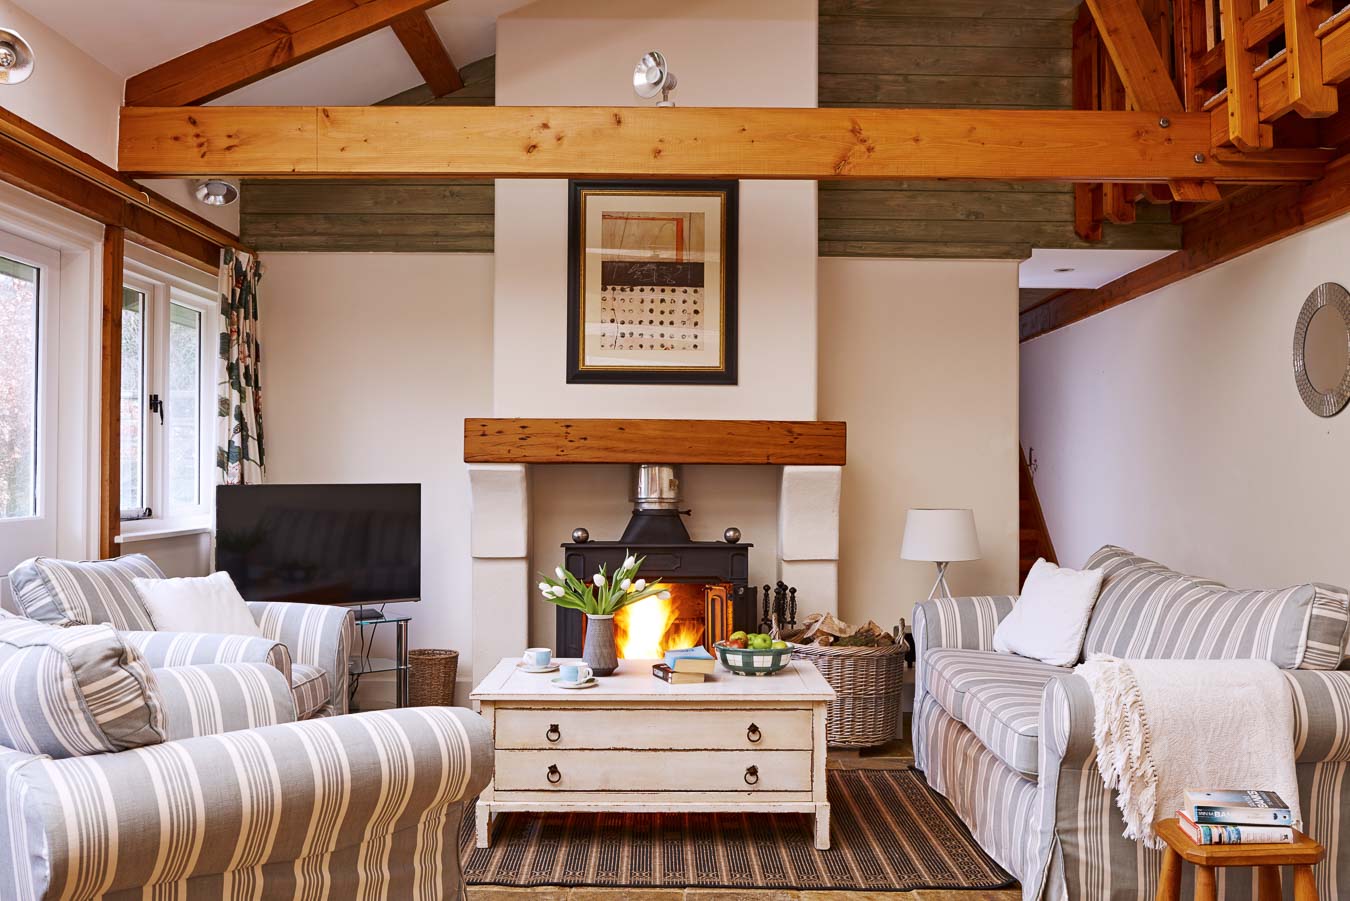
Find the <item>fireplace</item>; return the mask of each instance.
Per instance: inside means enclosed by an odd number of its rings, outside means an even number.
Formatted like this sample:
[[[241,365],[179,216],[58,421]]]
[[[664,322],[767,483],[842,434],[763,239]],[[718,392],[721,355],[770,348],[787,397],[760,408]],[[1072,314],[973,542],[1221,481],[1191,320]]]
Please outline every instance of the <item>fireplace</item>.
[[[586,583],[601,566],[613,573],[630,553],[646,559],[639,575],[650,583],[662,583],[672,593],[669,602],[653,596],[620,611],[615,617],[616,641],[621,657],[654,658],[666,650],[702,644],[706,649],[738,630],[753,631],[756,627],[755,592],[749,585],[748,554],[752,544],[741,542],[738,530],[727,528],[723,542],[697,542],[690,539],[681,518],[691,512],[679,510],[679,467],[658,464],[637,466],[634,474],[633,517],[619,541],[592,541],[584,528],[576,530],[573,542],[563,544],[565,569]],[[560,657],[580,657],[583,651],[586,619],[579,611],[558,607],[556,614],[556,649]]]

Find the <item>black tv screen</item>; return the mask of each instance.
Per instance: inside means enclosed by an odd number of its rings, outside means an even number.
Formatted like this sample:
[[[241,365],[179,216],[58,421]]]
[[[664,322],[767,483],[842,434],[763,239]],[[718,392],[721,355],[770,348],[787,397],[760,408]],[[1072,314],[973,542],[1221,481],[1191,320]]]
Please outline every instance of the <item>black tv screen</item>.
[[[420,484],[267,484],[216,487],[216,570],[228,573],[246,601],[280,601],[329,604],[365,604],[417,600],[420,596]]]

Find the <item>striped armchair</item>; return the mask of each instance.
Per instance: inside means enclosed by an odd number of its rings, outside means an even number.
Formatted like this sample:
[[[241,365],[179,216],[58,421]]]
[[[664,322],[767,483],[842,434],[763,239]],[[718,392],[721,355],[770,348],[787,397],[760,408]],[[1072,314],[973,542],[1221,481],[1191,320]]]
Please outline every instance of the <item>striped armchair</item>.
[[[985,850],[1021,881],[1025,901],[1141,901],[1155,896],[1162,855],[1122,837],[1124,826],[1113,793],[1106,790],[1096,764],[1092,697],[1086,681],[1069,670],[993,651],[993,632],[1017,600],[1011,596],[928,600],[917,605],[913,621],[917,656],[913,733],[915,761],[933,787],[947,797]],[[1309,584],[1279,591],[1236,591],[1212,581],[1184,575],[1118,548],[1105,547],[1085,564],[1104,571],[1103,585],[1089,624],[1083,654],[1104,653],[1130,658],[1212,659],[1267,658],[1285,671],[1294,705],[1296,764],[1306,831],[1329,849],[1325,861],[1314,869],[1321,898],[1350,896],[1350,839],[1341,840],[1340,824],[1350,822],[1350,671],[1340,669],[1350,629],[1350,597],[1344,589]],[[1220,878],[1220,898],[1232,901],[1254,898],[1254,884],[1244,870]]]
[[[132,554],[112,560],[80,563],[39,557],[24,561],[9,574],[16,601],[24,617],[59,626],[108,623],[124,633],[153,667],[225,663],[268,663],[281,672],[291,685],[299,720],[346,713],[349,708],[349,659],[352,628],[352,612],[344,608],[292,603],[252,603],[248,606],[265,638],[233,635],[159,632],[131,583],[134,578],[166,578],[162,572],[146,555]]]
[[[265,898],[455,898],[462,888],[457,840],[465,805],[491,777],[490,729],[467,709],[413,708],[297,721],[290,686],[277,668],[267,663],[227,663],[150,669],[135,646],[107,625],[57,628],[14,617],[0,617],[0,899]]]

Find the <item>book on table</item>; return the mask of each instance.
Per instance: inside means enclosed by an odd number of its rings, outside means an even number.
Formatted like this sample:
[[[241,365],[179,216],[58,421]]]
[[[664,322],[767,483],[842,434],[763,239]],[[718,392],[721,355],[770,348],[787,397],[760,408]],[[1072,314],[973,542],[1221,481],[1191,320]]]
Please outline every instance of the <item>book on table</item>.
[[[692,648],[672,650],[667,651],[664,656],[664,664],[676,672],[683,673],[689,673],[712,674],[715,670],[716,660],[703,646],[697,646]]]
[[[1294,839],[1294,829],[1288,826],[1206,824],[1196,824],[1184,810],[1177,810],[1177,817],[1179,828],[1198,845],[1241,844],[1292,844]]]
[[[1184,793],[1183,809],[1193,824],[1201,825],[1274,826],[1293,826],[1292,810],[1276,792],[1257,790],[1189,790]]]
[[[663,663],[657,663],[652,666],[653,676],[667,683],[676,685],[685,684],[697,684],[705,681],[705,675],[697,672],[683,672],[675,670]]]

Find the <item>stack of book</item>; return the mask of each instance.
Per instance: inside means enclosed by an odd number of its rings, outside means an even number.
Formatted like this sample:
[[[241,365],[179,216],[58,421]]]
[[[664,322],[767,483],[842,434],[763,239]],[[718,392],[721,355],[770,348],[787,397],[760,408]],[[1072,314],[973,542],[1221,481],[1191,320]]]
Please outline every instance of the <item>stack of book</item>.
[[[1177,812],[1179,826],[1198,844],[1261,844],[1292,843],[1294,839],[1292,811],[1276,792],[1253,790],[1227,790],[1205,791],[1191,790],[1184,793],[1184,807]]]
[[[713,674],[716,661],[702,645],[694,648],[666,651],[663,662],[652,665],[653,676],[671,684],[695,684],[704,682],[707,675]]]

